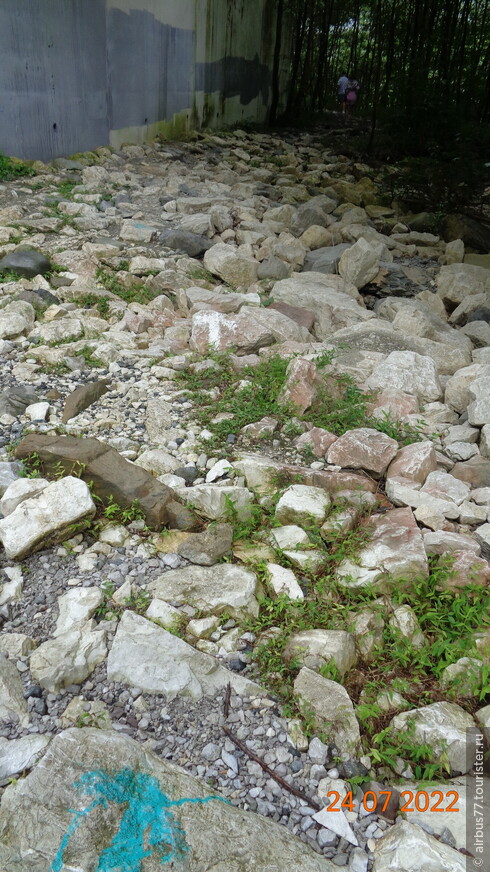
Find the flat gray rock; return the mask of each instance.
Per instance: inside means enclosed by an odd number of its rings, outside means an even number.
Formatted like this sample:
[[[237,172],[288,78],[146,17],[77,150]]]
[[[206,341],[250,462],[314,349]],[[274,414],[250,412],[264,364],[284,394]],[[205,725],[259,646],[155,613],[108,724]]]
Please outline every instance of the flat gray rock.
[[[226,688],[229,682],[237,693],[260,695],[261,691],[256,684],[227,670],[213,657],[195,649],[183,640],[148,620],[130,611],[126,611],[120,621],[114,642],[107,661],[108,681],[120,681],[147,692],[164,694],[170,698],[177,696],[189,696],[196,700],[207,694],[211,695]]]
[[[156,597],[177,606],[190,604],[205,614],[219,614],[226,612],[235,617],[258,614],[258,604],[256,599],[257,587],[257,578],[254,573],[240,566],[229,564],[220,564],[213,567],[201,567],[193,566],[166,572],[148,585],[148,590]]]
[[[307,872],[334,872],[338,867],[314,853],[286,829],[257,815],[235,808],[220,796],[173,764],[165,762],[128,737],[91,728],[72,728],[57,736],[36,768],[14,788],[4,792],[0,809],[0,867],[11,872],[44,872],[48,870],[75,869],[80,872],[98,869],[130,869],[135,872],[161,872],[163,867],[184,872],[267,872],[280,869]]]

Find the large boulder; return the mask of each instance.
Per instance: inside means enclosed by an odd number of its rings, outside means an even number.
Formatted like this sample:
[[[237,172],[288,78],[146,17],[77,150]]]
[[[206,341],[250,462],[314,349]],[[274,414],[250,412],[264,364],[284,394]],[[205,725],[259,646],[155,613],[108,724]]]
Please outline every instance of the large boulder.
[[[395,734],[406,733],[410,734],[410,741],[416,745],[430,745],[433,749],[436,761],[447,762],[455,774],[465,773],[471,769],[474,761],[468,753],[468,730],[474,731],[476,727],[473,717],[457,704],[449,702],[438,702],[430,705],[400,713],[393,718],[390,726]]]
[[[461,853],[430,835],[419,826],[408,821],[400,821],[387,831],[385,836],[377,841],[374,849],[375,855],[374,864],[372,872],[418,872],[422,869],[433,872],[466,872],[467,866],[465,858]],[[433,790],[434,784],[428,789]],[[443,789],[448,789],[446,784]]]
[[[124,682],[132,687],[137,687],[148,693],[163,694],[172,699],[177,696],[188,696],[197,701],[206,695],[213,695],[225,689],[229,682],[237,693],[259,695],[260,688],[248,679],[228,670],[210,655],[197,650],[183,640],[147,619],[127,610],[119,624],[107,662],[108,681]]]
[[[19,301],[9,303],[0,310],[0,340],[12,339],[17,337],[30,331],[34,322],[35,313],[33,307],[28,303],[19,300]]]
[[[381,363],[376,367],[365,383],[367,388],[377,390],[382,389],[388,384],[392,387],[416,396],[423,402],[431,402],[441,399],[443,393],[436,366],[432,358],[409,351],[394,351]]]
[[[148,585],[148,589],[154,596],[177,606],[189,604],[206,615],[228,613],[236,617],[258,614],[257,592],[257,578],[254,573],[240,566],[224,563],[212,567],[202,566],[193,566],[166,572]]]
[[[0,273],[11,271],[27,278],[32,278],[38,275],[44,275],[52,269],[51,261],[45,255],[35,250],[21,247],[8,254],[0,260]]]
[[[290,318],[278,311],[264,308],[246,307],[234,316],[228,316],[219,312],[211,311],[196,313],[192,319],[191,349],[205,354],[209,347],[217,351],[232,350],[242,355],[252,353],[275,342],[283,342],[289,340],[300,342],[312,342],[312,335]]]
[[[205,252],[204,257],[204,267],[214,274],[218,276],[234,288],[247,288],[257,280],[258,262],[252,258],[246,257],[235,248],[223,243],[219,243],[214,245]]]
[[[98,664],[105,660],[107,653],[107,643],[106,638],[109,625],[104,623],[94,627],[93,622],[89,621],[84,624],[74,626],[65,632],[43,643],[32,653],[30,661],[31,675],[34,681],[52,693],[57,693],[63,688],[69,685],[80,683],[87,678]]]
[[[181,228],[161,232],[160,236],[160,240],[163,245],[177,251],[181,251],[192,257],[198,257],[213,246],[213,242],[208,237]]]
[[[432,359],[440,374],[447,374],[451,375],[461,368],[471,364],[472,342],[460,332],[458,342],[441,341],[415,336],[396,330],[393,325],[381,319],[374,319],[364,323],[359,323],[337,330],[331,338],[331,342],[340,349],[350,346],[359,350],[373,351],[387,355],[395,351],[410,351]]]
[[[338,572],[339,582],[348,587],[360,587],[371,584],[388,591],[392,585],[403,579],[407,582],[414,579],[428,576],[428,562],[421,533],[411,510],[406,507],[391,510],[380,516],[373,516],[373,528],[370,541],[357,556],[355,562],[347,558],[341,562]]]
[[[355,716],[352,702],[347,692],[343,686],[334,681],[327,679],[305,666],[300,671],[294,683],[294,690],[299,700],[299,704],[306,714],[313,719],[314,728],[324,733],[328,741],[334,743],[340,752],[352,756],[359,752],[360,738],[359,725]]]
[[[137,500],[149,526],[159,529],[166,524],[186,529],[194,529],[196,522],[192,514],[183,506],[178,503],[172,490],[159,482],[148,472],[124,459],[115,449],[94,438],[81,439],[73,437],[53,436],[32,433],[25,437],[18,445],[15,453],[18,458],[23,459],[34,453],[38,455],[46,471],[54,473],[62,468],[68,475],[75,471],[84,481],[92,483],[94,493],[106,502],[111,499],[123,507],[129,507]]]
[[[490,293],[490,270],[470,264],[455,263],[442,267],[436,279],[437,290],[447,309],[451,312],[470,295]]]
[[[339,262],[338,270],[341,276],[347,281],[352,283],[359,289],[363,287],[376,277],[379,271],[380,251],[379,247],[375,248],[371,244],[361,237],[341,255]]]
[[[19,559],[30,552],[65,538],[66,531],[74,523],[92,517],[97,510],[86,483],[72,476],[68,476],[52,483],[33,496],[24,500],[6,517],[0,521],[0,539],[5,549],[8,559]]]
[[[55,738],[40,762],[27,777],[4,793],[0,810],[0,866],[10,872],[42,872],[72,868],[82,871],[123,868],[137,872],[160,872],[163,866],[188,872],[269,872],[275,868],[317,872],[334,872],[338,867],[316,854],[283,827],[260,816],[236,808],[206,785],[149,751],[139,743],[114,731],[71,728]]]
[[[315,314],[314,330],[315,336],[320,340],[326,339],[339,330],[375,318],[374,314],[366,309],[354,286],[339,276],[324,276],[319,273],[304,273],[275,283],[270,296],[275,300],[302,307],[310,310]]]
[[[398,443],[389,436],[371,428],[359,428],[352,430],[348,430],[334,442],[327,452],[327,459],[329,463],[353,469],[364,469],[371,473],[380,474],[384,473],[398,451]]]

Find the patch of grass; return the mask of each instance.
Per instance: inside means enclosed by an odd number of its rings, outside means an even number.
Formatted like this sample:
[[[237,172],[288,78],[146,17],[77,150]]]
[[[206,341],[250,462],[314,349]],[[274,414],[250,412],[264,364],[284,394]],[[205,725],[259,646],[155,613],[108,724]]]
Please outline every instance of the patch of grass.
[[[445,752],[439,755],[439,759],[435,760],[434,748],[429,743],[420,743],[414,740],[414,722],[409,719],[406,731],[394,735],[389,726],[372,737],[372,745],[369,750],[369,755],[375,764],[386,766],[395,773],[398,769],[400,759],[410,762],[416,779],[421,782],[439,780],[450,775],[451,769]]]
[[[146,303],[152,300],[160,292],[149,290],[142,282],[135,279],[132,281],[130,286],[126,286],[117,276],[115,273],[106,269],[99,267],[96,272],[96,279],[104,288],[119,297],[127,303],[135,302]]]
[[[126,507],[121,507],[110,494],[108,503],[104,506],[103,513],[104,517],[114,522],[122,524],[127,524],[133,521],[144,518],[144,513],[138,500],[134,500],[130,506]]]
[[[340,585],[336,579],[336,569],[345,555],[353,559],[365,542],[366,525],[361,523],[357,529],[327,544],[326,568],[316,573],[302,572],[301,584],[307,595],[304,600],[291,601],[285,594],[273,598],[268,595],[259,600],[259,616],[246,620],[244,626],[259,638],[254,657],[262,681],[287,707],[290,716],[303,716],[293,692],[293,685],[300,665],[298,657],[286,665],[282,654],[291,634],[312,629],[352,631],[354,615],[366,609],[379,613],[385,622],[381,642],[370,660],[361,658],[342,680],[334,663],[328,663],[319,671],[323,676],[342,683],[354,703],[365,751],[376,764],[398,772],[401,758],[411,765],[417,779],[441,778],[449,773],[444,754],[436,759],[431,748],[414,740],[410,719],[403,733],[394,735],[389,726],[396,711],[385,712],[378,703],[379,694],[388,689],[401,694],[411,709],[445,700],[455,701],[472,714],[490,694],[490,667],[483,666],[480,683],[472,689],[473,696],[454,693],[439,682],[443,669],[463,656],[482,658],[475,645],[474,633],[490,626],[490,589],[479,586],[469,586],[457,591],[445,590],[442,585],[451,575],[452,561],[439,557],[431,558],[429,577],[406,583],[399,581],[393,585],[390,597],[379,598],[379,590],[371,586],[350,589]],[[408,605],[413,609],[427,642],[421,647],[416,647],[388,623],[393,608],[400,604]],[[266,564],[254,567],[260,579],[266,584]],[[315,532],[312,528],[307,533],[315,546]],[[289,565],[279,551],[277,561]],[[305,724],[304,729],[311,736],[311,727]]]
[[[109,316],[110,312],[109,300],[105,297],[101,297],[96,294],[91,293],[81,294],[77,301],[81,307],[82,306],[88,308],[96,307],[98,312],[101,317],[106,318]]]
[[[16,282],[25,277],[10,268],[0,273],[0,282],[3,283]]]
[[[68,373],[70,370],[67,364],[63,362],[56,364],[43,364],[43,372],[47,373],[51,373],[57,375],[62,375]]]
[[[36,175],[35,170],[24,162],[16,158],[9,157],[0,152],[0,180],[5,181]]]
[[[67,200],[73,200],[73,190],[77,185],[79,183],[71,181],[64,180],[56,184],[56,188],[60,195],[62,199]]]
[[[216,283],[216,279],[214,275],[203,267],[197,267],[189,271],[189,277],[195,280],[200,280],[213,283]]]
[[[179,377],[188,390],[195,406],[194,412],[200,424],[212,431],[214,439],[206,442],[207,448],[230,452],[230,448],[225,442],[229,433],[236,434],[247,424],[256,422],[267,415],[276,418],[283,429],[283,435],[293,436],[301,432],[300,426],[292,427],[291,418],[304,419],[314,426],[325,429],[339,436],[351,429],[369,427],[385,433],[405,445],[420,439],[421,428],[403,424],[386,415],[380,420],[370,415],[369,408],[375,397],[375,393],[364,393],[348,375],[328,376],[318,390],[315,401],[303,416],[297,415],[292,407],[281,401],[281,393],[286,381],[286,373],[289,360],[274,354],[253,367],[246,367],[238,372],[233,368],[229,354],[210,351],[208,357],[216,362],[216,366],[197,374],[186,371]],[[320,370],[331,362],[333,353],[327,352],[316,363]],[[221,413],[226,413],[230,417],[218,422],[213,419]],[[249,383],[240,386],[243,381]]]
[[[82,356],[86,364],[91,367],[96,368],[101,368],[105,367],[105,363],[100,359],[96,357],[93,353],[93,349],[89,345],[85,345],[80,350],[76,352],[76,357]]]

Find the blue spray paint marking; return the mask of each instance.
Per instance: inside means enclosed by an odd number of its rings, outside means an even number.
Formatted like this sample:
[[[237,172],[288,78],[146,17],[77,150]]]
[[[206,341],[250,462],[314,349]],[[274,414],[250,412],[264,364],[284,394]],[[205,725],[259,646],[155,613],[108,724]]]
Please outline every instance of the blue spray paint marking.
[[[50,868],[50,872],[61,872],[64,863],[63,856],[71,837],[84,819],[97,807],[108,808],[108,803],[127,804],[127,808],[121,820],[120,826],[110,845],[103,849],[95,872],[140,872],[143,859],[154,853],[160,858],[161,865],[176,859],[182,859],[189,849],[184,831],[168,810],[172,806],[178,806],[188,803],[205,803],[213,799],[227,802],[222,797],[188,798],[172,801],[161,791],[159,783],[155,777],[142,773],[136,773],[126,768],[115,774],[109,774],[99,770],[85,773],[73,787],[95,798],[88,806],[80,811],[70,810],[75,816],[63,838],[57,853]]]

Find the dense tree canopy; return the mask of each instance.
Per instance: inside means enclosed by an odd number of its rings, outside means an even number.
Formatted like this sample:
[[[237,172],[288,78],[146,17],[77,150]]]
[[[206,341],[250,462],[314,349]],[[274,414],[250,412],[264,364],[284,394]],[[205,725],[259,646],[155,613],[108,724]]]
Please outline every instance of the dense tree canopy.
[[[403,134],[403,147],[416,153],[430,154],[443,150],[456,138],[479,138],[490,120],[490,0],[325,0],[278,0],[282,48],[290,44],[290,65],[286,117],[295,118],[300,112],[315,115],[334,106],[337,79],[344,69],[362,83],[362,112],[370,117],[373,136],[377,121],[388,125],[394,135]]]

